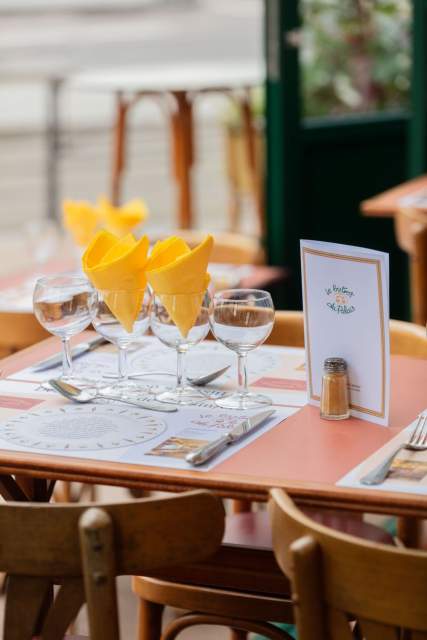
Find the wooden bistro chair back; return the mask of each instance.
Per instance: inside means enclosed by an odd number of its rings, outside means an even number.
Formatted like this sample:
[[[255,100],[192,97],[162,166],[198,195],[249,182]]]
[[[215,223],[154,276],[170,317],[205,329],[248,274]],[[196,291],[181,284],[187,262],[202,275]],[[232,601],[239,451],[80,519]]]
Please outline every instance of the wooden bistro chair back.
[[[427,337],[425,327],[402,321],[394,320],[390,320],[390,347],[392,355],[402,355],[417,358],[427,359]],[[268,344],[292,346],[295,347],[304,347],[304,326],[303,313],[300,311],[276,311],[274,327],[267,341]]]
[[[410,282],[412,313],[412,318],[414,322],[425,326],[427,319],[427,211],[412,209],[399,209],[395,217],[395,230],[397,242],[400,248],[406,252],[409,256],[410,266]]]
[[[265,264],[265,254],[259,238],[239,233],[225,232],[213,233],[215,240],[211,256],[211,262],[216,263],[234,264],[239,265],[245,264],[258,265]],[[179,236],[188,244],[190,248],[194,248],[203,241],[207,234],[207,232],[200,230],[177,229],[173,231],[173,235]],[[154,239],[162,239],[163,237]]]
[[[205,558],[215,552],[222,539],[224,524],[224,513],[221,501],[208,491],[196,491],[172,497],[151,498],[124,503],[106,504],[96,507],[86,505],[52,505],[9,503],[0,506],[0,571],[7,573],[3,640],[30,640],[37,635],[43,640],[61,640],[84,603],[87,603],[89,627],[91,640],[119,640],[119,631],[115,579],[119,575],[131,575],[143,572],[149,574],[153,571]],[[61,585],[54,600],[52,584]]]
[[[370,542],[328,528],[315,522],[303,514],[282,490],[274,489],[271,493],[270,505],[273,534],[273,545],[277,561],[292,583],[292,595],[299,640],[355,640],[348,620],[356,620],[359,627],[359,636],[367,640],[395,640],[399,638],[410,638],[420,640],[427,638],[427,553]]]

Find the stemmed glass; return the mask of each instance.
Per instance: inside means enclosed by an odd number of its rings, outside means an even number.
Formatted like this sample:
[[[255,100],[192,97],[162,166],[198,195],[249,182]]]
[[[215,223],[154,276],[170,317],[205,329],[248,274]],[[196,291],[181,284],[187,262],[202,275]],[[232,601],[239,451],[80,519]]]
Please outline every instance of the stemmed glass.
[[[33,295],[33,306],[35,315],[42,326],[48,331],[62,340],[62,378],[71,381],[72,377],[72,358],[70,346],[70,337],[79,333],[88,327],[91,321],[90,308],[95,297],[95,292],[87,279],[80,275],[70,274],[43,277],[37,280]]]
[[[206,397],[203,392],[187,384],[185,365],[185,356],[188,350],[203,340],[210,330],[209,318],[211,310],[209,292],[202,294],[181,294],[169,295],[163,300],[158,296],[154,296],[151,315],[151,327],[153,334],[157,336],[161,342],[167,346],[176,350],[177,356],[177,372],[176,385],[173,390],[166,391],[156,396],[156,400],[175,404],[188,405]],[[185,337],[170,315],[174,315],[174,310],[181,310],[186,308],[194,317],[194,321]]]
[[[232,394],[216,400],[218,406],[231,409],[251,409],[271,404],[271,399],[266,396],[249,392],[247,376],[247,353],[262,344],[270,334],[274,323],[274,307],[270,294],[266,291],[251,289],[229,289],[215,294],[213,298],[213,310],[211,318],[211,328],[216,339],[226,347],[237,353],[238,361],[238,390]]]
[[[117,381],[108,386],[105,390],[111,393],[127,392],[140,388],[138,385],[129,380],[128,361],[128,347],[145,333],[149,326],[150,318],[151,295],[148,289],[135,289],[131,290],[98,290],[91,311],[92,323],[97,332],[118,348],[118,374]],[[120,322],[120,318],[128,318],[131,326],[127,323],[127,328]]]

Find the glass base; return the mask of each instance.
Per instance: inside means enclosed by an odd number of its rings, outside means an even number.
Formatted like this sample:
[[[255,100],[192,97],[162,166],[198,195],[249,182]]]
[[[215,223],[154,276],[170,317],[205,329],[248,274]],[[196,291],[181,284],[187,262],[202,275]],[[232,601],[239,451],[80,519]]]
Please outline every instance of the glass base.
[[[157,395],[156,396],[156,400],[167,403],[185,405],[191,405],[206,399],[207,396],[201,391],[189,386],[185,386],[185,387],[163,392]]]
[[[249,392],[247,393],[242,393],[237,392],[219,399],[215,401],[216,405],[222,408],[243,410],[250,409],[254,409],[271,405],[273,401],[269,397],[261,394],[257,394]]]

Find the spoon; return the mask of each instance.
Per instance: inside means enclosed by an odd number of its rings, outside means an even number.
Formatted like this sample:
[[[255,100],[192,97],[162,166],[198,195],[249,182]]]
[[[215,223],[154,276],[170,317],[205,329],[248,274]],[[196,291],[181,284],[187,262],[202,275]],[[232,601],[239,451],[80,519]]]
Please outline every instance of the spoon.
[[[173,412],[177,411],[177,407],[173,405],[154,401],[144,402],[139,402],[102,393],[94,389],[88,390],[87,389],[83,390],[59,379],[52,379],[48,382],[55,390],[68,399],[78,403],[88,403],[98,398],[105,398],[132,405],[148,410],[168,412]]]
[[[193,386],[204,386],[213,381],[225,373],[230,367],[230,365],[228,365],[221,369],[217,370],[205,375],[196,377],[187,377],[187,382]],[[149,371],[145,372],[137,372],[129,374],[128,378],[138,378],[146,376],[162,376],[166,375],[175,377],[177,375],[175,373],[158,371]],[[118,377],[111,375],[107,374],[102,377],[107,378],[112,378],[116,379]]]

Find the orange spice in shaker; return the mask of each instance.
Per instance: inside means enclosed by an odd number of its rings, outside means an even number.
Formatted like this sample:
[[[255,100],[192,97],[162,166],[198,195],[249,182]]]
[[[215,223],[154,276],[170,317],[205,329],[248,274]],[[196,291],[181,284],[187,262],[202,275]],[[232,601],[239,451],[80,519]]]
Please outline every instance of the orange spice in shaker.
[[[343,358],[335,357],[330,357],[325,360],[324,365],[324,374],[322,380],[322,389],[320,407],[320,414],[322,418],[333,420],[339,420],[348,418],[350,416],[349,397],[347,369],[347,364]]]

